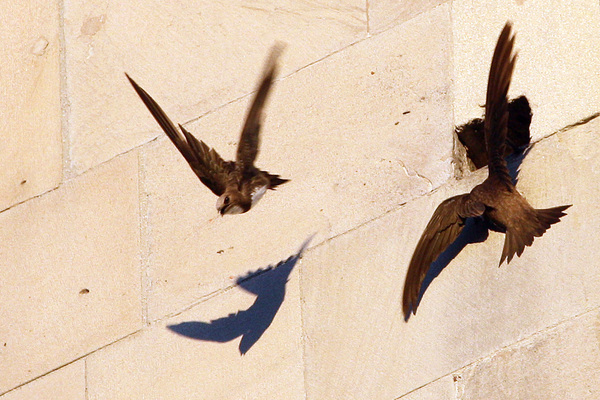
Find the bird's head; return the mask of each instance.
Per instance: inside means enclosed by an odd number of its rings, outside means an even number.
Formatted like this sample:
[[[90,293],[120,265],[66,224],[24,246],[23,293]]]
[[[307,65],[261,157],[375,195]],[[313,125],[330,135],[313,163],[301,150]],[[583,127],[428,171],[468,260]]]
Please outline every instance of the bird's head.
[[[216,204],[216,208],[220,215],[224,215],[229,214],[229,215],[240,214],[248,211],[249,207],[244,207],[241,193],[238,190],[228,189],[219,197]]]

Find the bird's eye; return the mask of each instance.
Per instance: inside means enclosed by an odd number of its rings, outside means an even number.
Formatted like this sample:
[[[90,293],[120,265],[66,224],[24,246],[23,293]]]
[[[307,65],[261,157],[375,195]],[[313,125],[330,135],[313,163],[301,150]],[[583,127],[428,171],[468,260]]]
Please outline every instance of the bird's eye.
[[[226,205],[229,204],[230,200],[229,196],[226,196],[224,200],[224,204]]]

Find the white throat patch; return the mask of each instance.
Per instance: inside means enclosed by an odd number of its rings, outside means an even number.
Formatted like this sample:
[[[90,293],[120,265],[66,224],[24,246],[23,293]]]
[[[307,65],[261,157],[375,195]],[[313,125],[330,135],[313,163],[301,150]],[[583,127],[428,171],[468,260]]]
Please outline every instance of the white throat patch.
[[[243,211],[242,207],[238,206],[239,205],[235,205],[230,207],[226,210],[225,214],[230,215],[240,214],[244,212]]]
[[[251,193],[252,205],[253,206],[259,201],[266,192],[267,190],[267,185],[259,187],[258,187]]]

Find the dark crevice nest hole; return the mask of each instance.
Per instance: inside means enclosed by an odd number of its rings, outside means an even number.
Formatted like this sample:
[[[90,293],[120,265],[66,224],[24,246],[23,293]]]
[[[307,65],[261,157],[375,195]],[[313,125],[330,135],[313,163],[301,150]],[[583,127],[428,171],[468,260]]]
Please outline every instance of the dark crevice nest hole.
[[[464,149],[459,149],[456,153],[457,160],[461,165],[467,164],[470,172],[488,165],[488,159],[485,142],[484,131],[484,120],[481,118],[476,118],[464,124],[459,126],[455,130],[458,140],[462,145]],[[521,152],[529,146],[531,140],[530,131],[530,126],[532,118],[531,108],[529,102],[525,96],[519,96],[509,102],[508,107],[509,112],[507,137],[505,149],[505,157],[511,154]],[[465,155],[468,160],[463,160]]]

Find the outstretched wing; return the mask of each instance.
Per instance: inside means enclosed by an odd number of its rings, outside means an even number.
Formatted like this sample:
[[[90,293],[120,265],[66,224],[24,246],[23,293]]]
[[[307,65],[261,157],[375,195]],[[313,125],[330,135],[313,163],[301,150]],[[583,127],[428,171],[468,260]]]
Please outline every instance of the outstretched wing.
[[[200,179],[215,195],[220,196],[225,191],[228,177],[230,172],[234,169],[234,164],[223,160],[220,156],[213,148],[209,148],[204,142],[197,139],[182,126],[179,126],[185,137],[187,142],[191,148],[195,157],[194,161],[188,161],[192,169]]]
[[[516,54],[513,54],[514,40],[514,35],[511,35],[512,24],[507,21],[499,37],[493,56],[489,74],[487,90],[484,129],[489,161],[489,175],[512,187],[512,182],[504,158],[504,154],[508,121],[508,101],[507,96],[516,60]]]
[[[277,61],[283,49],[282,45],[275,45],[272,49],[266,64],[260,84],[247,115],[244,126],[242,130],[239,144],[237,149],[236,162],[241,171],[245,171],[252,167],[257,156],[260,142],[259,134],[262,120],[262,112],[277,69]]]
[[[135,81],[126,74],[128,79],[134,88],[155,119],[173,143],[181,153],[199,178],[215,195],[220,196],[224,191],[228,172],[234,168],[232,164],[224,161],[214,149],[210,149],[204,142],[198,140],[180,125],[183,137],[179,132],[175,126],[160,107],[145,90],[140,87]]]
[[[485,208],[484,204],[471,199],[469,194],[464,194],[448,198],[438,206],[421,237],[416,247],[409,265],[406,277],[403,295],[403,315],[408,316],[411,311],[415,314],[417,309],[420,291],[423,281],[431,264],[458,237],[464,226],[466,218],[483,215]]]

